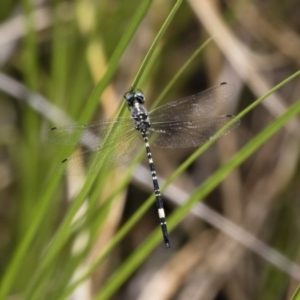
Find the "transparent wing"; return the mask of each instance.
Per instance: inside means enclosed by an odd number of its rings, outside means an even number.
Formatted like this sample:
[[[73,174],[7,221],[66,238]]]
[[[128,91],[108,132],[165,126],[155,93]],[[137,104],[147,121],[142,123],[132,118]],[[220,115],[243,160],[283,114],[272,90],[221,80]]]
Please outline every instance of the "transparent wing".
[[[177,121],[167,122],[153,123],[149,129],[150,134],[150,138],[153,142],[153,145],[158,147],[165,148],[186,148],[199,146],[203,144],[207,141],[223,127],[229,122],[234,119],[236,120],[225,130],[221,133],[219,133],[219,137],[220,136],[226,135],[240,125],[240,121],[231,115],[223,115],[225,116],[220,116],[208,118],[202,118],[198,120],[186,121]]]
[[[143,150],[144,146],[143,140],[139,136],[139,132],[134,128],[126,133],[118,136],[114,135],[114,138],[109,140],[102,145],[82,152],[81,154],[72,156],[63,160],[61,166],[62,171],[65,170],[66,165],[68,165],[68,174],[74,175],[78,175],[92,173],[98,173],[107,171],[129,162]],[[85,169],[82,168],[83,164],[86,165]]]
[[[153,110],[149,113],[150,121],[153,122],[180,121],[185,121],[191,119],[198,118],[209,113],[223,103],[232,96],[235,91],[235,85],[231,84],[224,83],[208,89],[197,94],[168,103],[157,108]]]
[[[81,143],[88,147],[93,146],[100,145],[107,137],[112,131],[118,136],[134,128],[134,124],[132,118],[117,118],[116,120],[110,121],[93,122],[89,124],[73,125],[64,126],[60,127],[54,127],[50,129],[47,135],[47,139],[52,142],[56,144],[73,146],[77,145]]]
[[[139,137],[139,133],[135,128],[132,119],[128,118],[119,118],[113,121],[96,122],[85,125],[73,125],[61,127],[53,127],[48,133],[48,139],[52,142],[65,145],[76,145],[80,143],[89,148],[78,155],[77,154],[63,160],[61,164],[61,171],[65,170],[68,164],[68,170],[71,175],[77,175],[91,173],[98,173],[112,169],[128,162],[142,150],[143,146],[143,140]],[[87,166],[83,169],[83,165]]]
[[[207,114],[231,97],[235,90],[235,85],[224,83],[220,85],[215,86],[200,93],[166,104],[155,109],[149,113],[151,125],[149,129],[150,135],[150,139],[155,146],[166,148],[184,148],[200,146],[207,141],[231,120],[236,120],[225,130],[219,136],[227,134],[239,125],[240,121],[231,115],[227,115],[215,117],[206,117]]]

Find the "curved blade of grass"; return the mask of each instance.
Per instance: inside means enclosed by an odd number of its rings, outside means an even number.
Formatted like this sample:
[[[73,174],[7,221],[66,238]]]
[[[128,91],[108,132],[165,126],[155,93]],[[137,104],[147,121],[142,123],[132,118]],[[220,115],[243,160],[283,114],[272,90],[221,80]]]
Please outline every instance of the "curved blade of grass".
[[[80,192],[74,201],[72,201],[72,205],[55,235],[45,252],[42,256],[43,257],[35,274],[26,292],[26,299],[30,299],[35,298],[38,293],[39,287],[38,282],[42,281],[44,273],[48,266],[50,266],[53,261],[58,253],[65,243],[71,231],[71,224],[74,217],[77,212],[82,205],[85,200],[90,188],[92,185],[96,177],[96,173],[89,176],[89,180],[87,179],[85,184]]]
[[[79,279],[69,286],[65,293],[62,295],[61,300],[72,292],[76,287],[90,276],[90,275],[96,268],[125,236],[131,229],[142,217],[154,203],[155,199],[154,194],[148,198],[138,210],[124,225],[117,233],[108,245],[104,249],[94,261],[85,273]],[[162,191],[184,171],[188,166],[210,146],[210,145],[216,140],[212,139],[197,150],[168,178],[164,184],[161,189]],[[287,83],[296,77],[300,75],[300,71],[298,71],[277,85],[261,97],[254,102],[238,115],[237,114],[237,118],[243,116],[259,104],[266,98]],[[173,220],[172,215],[171,218],[168,218],[168,227],[172,228],[176,225]],[[155,240],[158,244],[161,240],[161,232],[157,229],[157,236]],[[224,170],[223,166],[220,170]],[[202,184],[201,188],[204,186]],[[242,162],[241,160],[239,164]]]
[[[300,286],[298,286],[297,289],[293,295],[291,299],[292,300],[300,300]]]
[[[39,299],[47,280],[48,276],[47,270],[51,268],[51,264],[56,257],[57,254],[60,249],[65,243],[70,234],[80,228],[80,223],[84,220],[80,219],[73,223],[73,217],[76,213],[78,209],[82,204],[86,197],[86,195],[82,194],[83,189],[81,192],[73,202],[71,207],[68,214],[68,220],[64,221],[59,230],[52,241],[52,243],[57,245],[54,248],[49,245],[50,248],[47,254],[47,261],[42,261],[41,265],[38,270],[38,276],[36,276],[32,279],[31,283],[26,292],[26,299]],[[97,216],[98,220],[97,223],[101,223],[105,220],[100,216],[103,214],[103,210],[107,211],[107,207],[111,205],[112,201],[121,193],[128,184],[132,175],[132,168],[129,168],[124,176],[124,178],[119,186],[114,190],[112,195],[104,203],[101,208],[102,209]],[[90,186],[94,184],[94,179],[86,181],[90,183],[85,192],[86,194]],[[72,228],[67,227],[70,220],[72,221]],[[60,299],[66,299],[63,295]]]
[[[155,38],[141,65],[134,80],[132,84],[132,90],[136,89],[145,70],[160,41],[162,37],[176,13],[182,3],[182,0],[177,0],[171,11],[165,21]]]
[[[171,182],[175,180],[195,159],[199,156],[210,147],[213,142],[214,144],[214,138],[206,143],[191,155],[173,174],[167,179],[165,183],[162,187],[163,191],[167,185]],[[262,102],[263,100],[276,91],[295,78],[300,75],[300,71],[297,71],[292,75],[278,84],[266,93],[261,97],[255,101],[236,116],[236,119],[240,119],[249,112]]]
[[[13,283],[16,275],[22,262],[25,258],[27,252],[45,215],[47,214],[48,209],[50,206],[55,193],[56,193],[58,182],[59,184],[60,177],[58,176],[50,182],[42,197],[37,201],[36,210],[38,213],[32,215],[31,225],[16,250],[14,254],[11,262],[2,280],[0,287],[0,299],[7,299],[7,294],[8,294]]]
[[[294,104],[282,115],[255,137],[211,176],[197,189],[193,193],[186,203],[179,207],[168,219],[168,227],[172,230],[189,212],[195,204],[202,200],[220,184],[230,173],[233,170],[243,162],[261,146],[280,129],[292,118],[296,115],[300,113],[300,98],[299,100]],[[110,278],[107,283],[103,286],[98,294],[94,299],[99,300],[109,299],[114,293],[136,269],[153,250],[161,240],[161,233],[158,227],[146,240],[126,261]]]
[[[148,51],[139,69],[135,78],[132,83],[131,90],[136,90],[140,82],[145,71],[150,63],[153,56],[163,35],[167,29],[170,23],[174,17],[177,11],[182,3],[182,0],[177,0],[171,11],[160,29]],[[125,108],[124,104],[120,110],[120,114],[124,113]]]
[[[42,282],[47,279],[47,271],[48,267],[50,268],[51,264],[54,260],[56,256],[67,240],[72,230],[78,226],[75,224],[83,221],[80,219],[75,223],[73,223],[73,219],[78,210],[81,206],[85,200],[88,193],[90,189],[95,183],[96,178],[102,179],[96,174],[91,174],[86,180],[86,182],[79,194],[72,202],[67,214],[51,242],[51,243],[46,250],[43,259],[39,265],[39,267],[34,276],[26,292],[26,299],[37,299],[41,292],[42,292],[43,286]],[[113,193],[105,203],[104,205],[105,207],[111,205],[111,203],[124,189],[128,184],[132,176],[132,172],[134,165],[138,163],[138,160],[135,160],[132,166],[128,167],[124,176],[124,177],[118,186],[114,189]],[[141,160],[141,157],[137,159]],[[102,222],[99,220],[100,224]]]
[[[144,68],[144,72],[141,77],[139,82],[139,86],[145,86],[151,79],[151,73],[155,68],[157,65],[157,61],[159,61],[159,58],[162,53],[163,46],[163,42],[158,45],[158,46],[155,50],[148,63],[145,69]]]
[[[151,108],[154,108],[158,106],[158,105],[167,94],[172,87],[184,72],[188,67],[196,58],[207,45],[211,42],[213,38],[211,37],[210,37],[196,49],[196,50],[184,64],[175,75],[164,89],[159,96],[152,105]]]
[[[112,78],[116,70],[121,57],[123,54],[129,43],[132,39],[135,33],[141,22],[144,18],[149,8],[152,3],[152,0],[145,0],[147,1],[142,1],[140,6],[137,10],[136,14],[133,16],[132,21],[128,28],[121,39],[110,59],[106,73],[96,86],[93,91],[91,95],[87,101],[88,104],[82,113],[79,121],[85,121],[89,119],[93,114],[98,103],[98,101],[105,89],[108,85]]]

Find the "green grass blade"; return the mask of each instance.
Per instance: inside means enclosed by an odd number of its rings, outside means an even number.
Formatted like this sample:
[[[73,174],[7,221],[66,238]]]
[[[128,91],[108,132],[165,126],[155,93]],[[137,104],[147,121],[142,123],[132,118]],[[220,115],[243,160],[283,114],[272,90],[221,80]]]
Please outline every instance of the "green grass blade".
[[[142,76],[151,58],[167,28],[174,17],[177,11],[182,3],[182,0],[177,0],[173,8],[169,14],[161,28],[155,38],[149,50],[146,55],[144,60],[142,63],[132,84],[132,90],[135,90],[138,86]]]
[[[136,13],[133,17],[131,23],[121,39],[110,59],[106,73],[94,89],[91,95],[87,101],[88,104],[83,111],[80,117],[79,121],[83,122],[89,119],[93,114],[98,103],[98,101],[106,87],[107,87],[113,76],[114,75],[121,57],[129,43],[133,37],[142,20],[143,20],[149,8],[152,3],[152,0],[146,0],[141,2],[141,4]]]
[[[184,64],[180,69],[173,77],[156,100],[152,105],[151,107],[153,108],[157,107],[160,102],[165,98],[167,94],[177,81],[183,74],[184,72],[198,56],[202,51],[212,40],[212,38],[208,38],[204,43],[202,43]]]
[[[298,286],[297,289],[293,295],[291,299],[292,300],[300,300],[300,286]]]
[[[6,299],[7,294],[8,294],[18,272],[23,260],[24,260],[29,248],[44,217],[47,213],[49,207],[54,194],[56,191],[58,183],[60,178],[56,176],[56,179],[51,181],[49,186],[45,190],[42,197],[37,202],[36,209],[37,213],[33,215],[31,221],[31,225],[17,248],[12,258],[12,260],[2,280],[0,287],[0,299]]]
[[[31,299],[35,297],[35,293],[39,293],[35,289],[40,285],[36,284],[43,279],[43,274],[51,264],[60,250],[63,246],[68,238],[71,231],[71,224],[74,217],[77,212],[84,202],[88,192],[94,181],[97,175],[93,174],[86,181],[86,183],[74,201],[73,200],[69,210],[63,221],[45,252],[42,256],[42,259],[36,272],[26,292],[26,299]]]

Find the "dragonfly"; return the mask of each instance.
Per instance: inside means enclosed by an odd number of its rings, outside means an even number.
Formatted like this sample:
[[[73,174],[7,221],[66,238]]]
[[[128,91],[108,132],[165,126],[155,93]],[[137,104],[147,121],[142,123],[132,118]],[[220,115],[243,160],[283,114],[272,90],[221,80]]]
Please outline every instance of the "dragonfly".
[[[93,122],[89,124],[73,125],[51,128],[48,134],[48,139],[57,144],[74,146],[80,144],[85,145],[88,149],[61,161],[62,168],[68,170],[69,175],[82,175],[82,162],[86,163],[85,173],[97,173],[107,171],[127,163],[146,149],[152,179],[158,215],[165,247],[171,248],[164,207],[150,146],[173,149],[182,148],[199,147],[212,138],[216,138],[227,134],[239,126],[240,120],[233,115],[209,116],[212,111],[231,97],[235,90],[235,85],[224,82],[222,83],[194,95],[171,102],[158,107],[148,112],[144,105],[146,98],[141,90],[130,90],[124,94],[124,100],[130,112],[130,117],[120,117],[113,120]],[[221,130],[226,125],[225,129]]]

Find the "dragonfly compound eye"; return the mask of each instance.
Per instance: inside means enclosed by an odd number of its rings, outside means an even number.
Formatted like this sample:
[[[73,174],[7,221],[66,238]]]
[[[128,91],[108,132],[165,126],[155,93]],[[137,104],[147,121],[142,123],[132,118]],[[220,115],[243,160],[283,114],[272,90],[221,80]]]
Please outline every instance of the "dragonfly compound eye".
[[[124,94],[124,98],[128,106],[133,107],[135,102],[142,104],[145,102],[145,97],[143,93],[139,90],[135,91],[130,91]]]
[[[141,90],[137,90],[135,93],[135,98],[138,102],[140,104],[144,104],[145,102],[145,97],[142,91]]]

